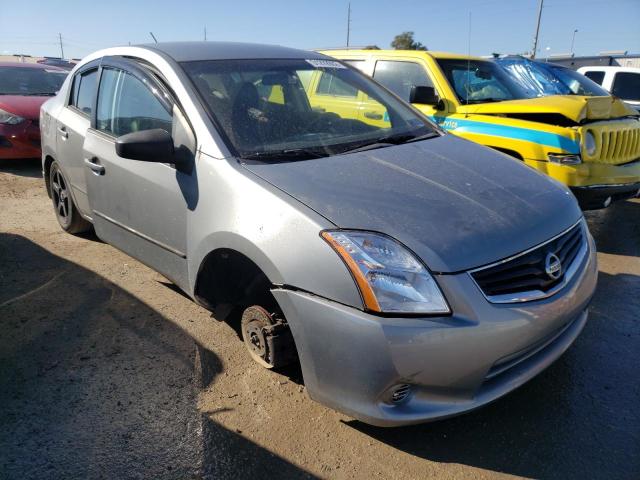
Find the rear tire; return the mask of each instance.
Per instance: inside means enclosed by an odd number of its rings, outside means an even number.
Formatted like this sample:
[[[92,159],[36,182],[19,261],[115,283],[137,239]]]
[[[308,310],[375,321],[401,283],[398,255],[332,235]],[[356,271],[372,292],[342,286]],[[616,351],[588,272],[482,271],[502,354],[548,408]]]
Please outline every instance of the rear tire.
[[[88,231],[91,227],[91,223],[82,217],[74,203],[71,194],[70,185],[56,161],[51,164],[49,175],[50,194],[57,220],[63,230],[71,234],[76,234]]]

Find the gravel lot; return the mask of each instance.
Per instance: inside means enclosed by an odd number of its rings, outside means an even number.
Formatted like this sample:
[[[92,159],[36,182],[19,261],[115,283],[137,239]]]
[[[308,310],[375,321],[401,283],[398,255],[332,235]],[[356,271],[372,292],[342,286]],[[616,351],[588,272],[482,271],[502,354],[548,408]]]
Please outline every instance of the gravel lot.
[[[495,478],[500,477],[640,479],[640,200],[624,202],[606,210],[587,214],[599,251],[600,278],[588,325],[573,347],[554,365],[522,388],[482,410],[449,420],[409,428],[381,429],[364,425],[309,400],[297,370],[285,375],[264,370],[252,363],[234,329],[190,301],[161,276],[92,236],[74,237],[59,230],[41,181],[38,161],[1,161],[0,165],[0,479],[139,478]]]

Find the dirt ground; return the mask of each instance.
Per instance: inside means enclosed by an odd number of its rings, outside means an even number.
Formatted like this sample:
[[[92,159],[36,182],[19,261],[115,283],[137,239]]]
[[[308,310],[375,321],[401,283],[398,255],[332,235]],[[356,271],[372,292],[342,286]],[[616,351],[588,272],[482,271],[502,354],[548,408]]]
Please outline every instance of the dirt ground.
[[[501,477],[639,479],[640,471],[640,200],[624,202],[586,216],[597,242],[600,276],[589,322],[579,339],[559,361],[525,386],[484,409],[449,420],[407,428],[383,429],[367,426],[309,400],[298,372],[273,373],[252,363],[234,329],[190,301],[161,276],[91,235],[76,237],[63,233],[57,224],[41,179],[38,162],[2,161],[0,173],[0,479],[83,478],[392,478],[497,478]]]

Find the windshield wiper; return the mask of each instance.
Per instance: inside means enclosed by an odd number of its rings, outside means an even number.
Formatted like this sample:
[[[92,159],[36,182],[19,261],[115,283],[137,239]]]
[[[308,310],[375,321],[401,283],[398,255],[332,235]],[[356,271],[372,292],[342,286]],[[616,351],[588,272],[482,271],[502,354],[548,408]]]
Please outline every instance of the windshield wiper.
[[[287,149],[267,151],[262,151],[242,154],[239,156],[243,159],[252,160],[299,160],[325,157],[329,155],[326,151],[315,149],[301,148],[299,149]]]
[[[485,103],[489,103],[500,102],[505,101],[505,99],[495,98],[485,98],[483,99],[479,99],[469,100],[465,103],[472,104]]]
[[[429,132],[421,135],[409,134],[399,134],[382,137],[366,143],[358,145],[341,152],[341,154],[354,153],[397,145],[425,140],[439,136],[439,134],[435,132]]]

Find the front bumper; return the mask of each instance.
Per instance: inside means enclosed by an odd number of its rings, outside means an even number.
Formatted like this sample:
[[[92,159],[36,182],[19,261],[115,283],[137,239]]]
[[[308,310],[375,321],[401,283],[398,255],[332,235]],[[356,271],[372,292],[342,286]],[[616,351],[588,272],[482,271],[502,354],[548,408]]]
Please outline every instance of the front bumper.
[[[579,274],[558,294],[540,301],[506,305],[489,304],[467,273],[438,276],[438,281],[452,307],[453,315],[445,317],[411,318],[391,318],[376,316],[299,291],[276,288],[273,292],[291,327],[299,354],[306,387],[311,398],[367,423],[380,426],[394,426],[418,423],[453,416],[485,405],[523,384],[551,364],[571,345],[587,321],[587,307],[596,286],[597,268],[593,243],[590,239],[590,253],[585,258]],[[395,404],[390,400],[390,390],[401,384],[411,384],[412,392],[405,401]]]
[[[578,201],[582,210],[598,209],[607,207],[611,202],[621,200],[628,199],[640,195],[640,182],[636,183],[617,185],[597,185],[586,187],[571,187],[572,192]]]
[[[26,120],[21,123],[16,125],[0,125],[0,159],[8,159],[39,158],[41,155],[41,147],[40,132],[37,123],[30,120]]]
[[[594,185],[630,184],[640,182],[640,159],[624,164],[617,165],[611,164],[591,162],[584,162],[577,165],[563,165],[551,162],[531,159],[525,159],[525,163],[570,187],[584,187]]]

